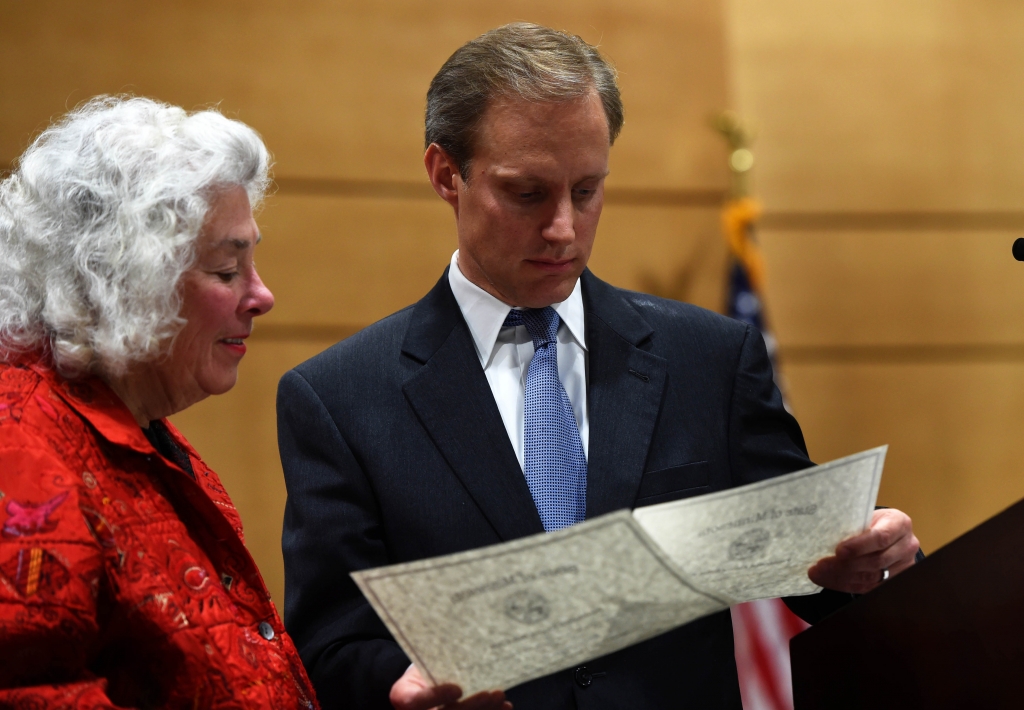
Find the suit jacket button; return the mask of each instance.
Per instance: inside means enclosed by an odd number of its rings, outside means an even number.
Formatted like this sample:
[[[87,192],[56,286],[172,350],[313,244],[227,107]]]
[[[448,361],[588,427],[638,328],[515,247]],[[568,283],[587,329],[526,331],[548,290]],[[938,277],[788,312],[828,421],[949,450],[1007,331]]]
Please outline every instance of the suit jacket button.
[[[585,688],[590,686],[593,681],[593,675],[586,666],[582,666],[575,669],[574,676],[575,681],[580,687]]]
[[[271,625],[268,622],[264,621],[258,625],[258,632],[265,640],[271,640],[275,637],[275,633]]]

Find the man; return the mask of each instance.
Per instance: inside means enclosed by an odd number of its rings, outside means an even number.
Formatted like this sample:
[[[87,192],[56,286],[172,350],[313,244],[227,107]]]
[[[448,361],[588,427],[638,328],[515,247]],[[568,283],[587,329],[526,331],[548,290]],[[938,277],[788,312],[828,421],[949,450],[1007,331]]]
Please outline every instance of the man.
[[[600,215],[610,147],[621,128],[623,113],[613,70],[580,38],[521,23],[494,30],[461,47],[438,72],[428,92],[425,165],[434,189],[455,211],[459,248],[437,285],[420,302],[381,321],[283,376],[278,394],[280,447],[289,493],[284,536],[287,593],[286,618],[324,707],[396,708],[503,707],[502,693],[483,694],[457,704],[458,688],[428,687],[347,576],[350,571],[462,551],[566,526],[607,512],[724,489],[810,466],[799,427],[783,407],[757,330],[695,307],[613,288],[586,270]],[[729,614],[724,611],[573,670],[553,674],[509,690],[507,698],[522,708],[740,708]],[[811,621],[912,564],[917,543],[905,514],[881,510],[868,531],[810,570],[812,579],[833,591],[802,599],[794,606]]]

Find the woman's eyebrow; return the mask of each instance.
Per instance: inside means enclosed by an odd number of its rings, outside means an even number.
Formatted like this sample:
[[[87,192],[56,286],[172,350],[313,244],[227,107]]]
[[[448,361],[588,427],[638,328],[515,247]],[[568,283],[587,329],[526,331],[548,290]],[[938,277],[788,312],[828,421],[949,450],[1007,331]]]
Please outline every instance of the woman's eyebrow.
[[[228,237],[218,242],[214,245],[214,249],[221,249],[227,247],[231,247],[239,251],[244,251],[251,247],[251,242],[247,240]],[[257,245],[261,241],[262,235],[258,233],[256,240]]]

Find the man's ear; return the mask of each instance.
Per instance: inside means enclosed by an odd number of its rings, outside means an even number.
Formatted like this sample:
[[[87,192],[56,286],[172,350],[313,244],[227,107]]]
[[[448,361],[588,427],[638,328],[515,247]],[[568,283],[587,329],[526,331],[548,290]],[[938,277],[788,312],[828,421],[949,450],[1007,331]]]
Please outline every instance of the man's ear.
[[[437,194],[452,206],[458,216],[459,204],[458,206],[459,197],[457,183],[462,183],[461,176],[455,162],[447,152],[436,143],[431,143],[426,150],[424,157],[424,164],[430,181]]]

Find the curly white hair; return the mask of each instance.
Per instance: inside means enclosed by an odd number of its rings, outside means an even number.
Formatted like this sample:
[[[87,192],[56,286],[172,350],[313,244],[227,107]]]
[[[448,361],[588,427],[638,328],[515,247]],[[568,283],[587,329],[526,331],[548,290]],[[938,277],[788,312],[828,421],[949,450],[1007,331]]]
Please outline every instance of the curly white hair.
[[[37,350],[68,378],[87,373],[121,375],[135,362],[149,361],[164,353],[184,322],[180,317],[179,278],[195,262],[195,242],[218,189],[235,185],[244,188],[254,209],[261,203],[269,182],[270,156],[259,135],[251,128],[212,109],[189,113],[180,108],[137,96],[99,96],[76,108],[38,136],[17,162],[15,171],[0,183],[0,362]]]

